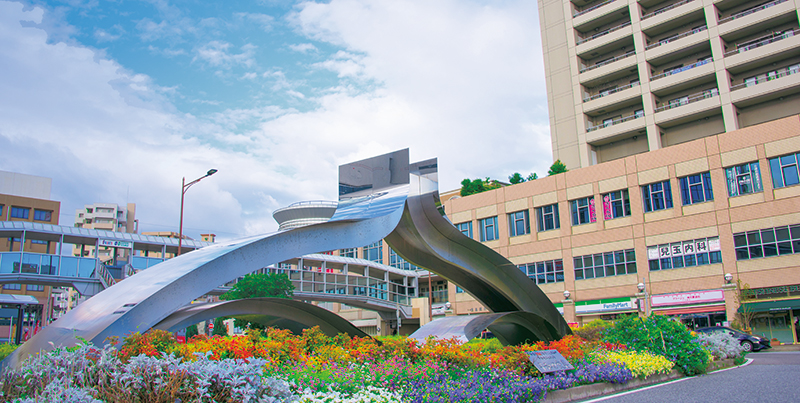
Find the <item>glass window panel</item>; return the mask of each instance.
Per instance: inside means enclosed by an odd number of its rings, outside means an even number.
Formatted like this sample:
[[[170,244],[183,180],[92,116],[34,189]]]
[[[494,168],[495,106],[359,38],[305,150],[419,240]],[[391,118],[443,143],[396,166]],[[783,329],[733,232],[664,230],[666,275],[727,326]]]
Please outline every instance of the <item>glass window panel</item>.
[[[756,245],[761,243],[760,232],[758,231],[752,231],[747,233],[747,240],[749,245]]]
[[[605,267],[605,275],[608,276],[613,276],[616,274],[615,271],[615,266],[611,265]]]
[[[616,267],[616,275],[621,275],[626,274],[626,268],[624,264],[618,264],[614,267]]]
[[[637,272],[636,269],[636,264],[632,262],[631,263],[627,263],[627,269],[628,269],[627,273],[630,274],[634,274]]]
[[[673,268],[682,268],[683,266],[683,257],[681,256],[676,256],[672,258],[673,262]]]
[[[775,242],[775,235],[774,231],[771,227],[770,229],[764,229],[760,231],[761,233],[761,238],[763,243],[774,242]]]
[[[745,260],[749,259],[749,253],[747,248],[745,247],[741,247],[743,248],[737,248],[735,249],[736,255],[737,260]]]
[[[778,251],[780,255],[788,254],[792,254],[792,249],[791,242],[780,242],[782,243],[778,243]]]
[[[582,269],[577,269],[579,270],[575,270],[575,274],[576,280],[583,279],[584,279],[584,273]]]
[[[763,251],[762,247],[759,245],[757,246],[751,246],[749,247],[750,257],[753,258],[758,258],[763,257]]]
[[[614,263],[614,254],[612,253],[606,253],[604,256],[604,263],[607,265],[613,265]]]
[[[671,269],[672,267],[672,260],[669,258],[665,258],[661,259],[661,266],[662,270]]]
[[[649,263],[649,270],[651,271],[655,271],[660,270],[659,264],[659,260],[650,260]]]
[[[771,244],[764,244],[763,246],[764,256],[766,257],[773,256],[777,256],[778,252],[777,245],[773,243],[769,243]]]
[[[586,268],[584,272],[584,278],[589,279],[595,278],[594,277],[594,269],[590,268]]]
[[[574,258],[574,267],[575,269],[579,269],[583,268],[583,260],[581,257],[578,257]]]
[[[792,239],[800,239],[800,225],[795,225],[790,228],[790,231]]]
[[[747,240],[746,236],[743,232],[742,234],[738,234],[734,235],[734,244],[736,247],[740,247],[748,245],[747,244]]]
[[[783,180],[781,166],[779,158],[774,158],[769,161],[770,163],[770,167],[773,183],[773,188],[781,188],[785,186]]]
[[[629,261],[633,262],[636,260],[635,257],[635,251],[634,249],[630,249],[625,251],[626,256],[626,260]]]
[[[696,265],[696,255],[692,254],[684,256],[684,263],[685,267],[691,267]]]
[[[777,227],[779,228],[775,228],[776,240],[780,241],[784,240],[788,240],[790,239],[790,235],[788,227]],[[736,245],[739,246],[741,245]]]
[[[800,240],[794,240],[792,241],[794,252],[795,253],[800,253]]]
[[[710,262],[708,263],[713,264],[722,263],[722,256],[720,251],[715,251],[709,253]]]
[[[783,167],[783,174],[784,182],[785,186],[795,185],[800,183],[800,178],[798,175],[797,165],[793,165],[791,166],[787,166]]]

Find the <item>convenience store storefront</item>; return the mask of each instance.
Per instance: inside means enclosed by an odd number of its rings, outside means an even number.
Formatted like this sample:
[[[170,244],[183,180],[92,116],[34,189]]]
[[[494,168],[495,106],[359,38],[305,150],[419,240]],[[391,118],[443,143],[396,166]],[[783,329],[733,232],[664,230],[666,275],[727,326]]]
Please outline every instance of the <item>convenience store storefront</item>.
[[[620,298],[616,298],[596,300],[580,301],[575,302],[575,314],[580,326],[584,325],[596,319],[609,320],[615,320],[621,315],[635,313],[637,312],[636,303],[629,297],[624,297]]]
[[[800,285],[786,285],[784,286],[770,287],[742,290],[748,302],[738,309],[740,314],[750,315],[753,333],[770,339],[776,339],[782,344],[798,343],[798,332],[799,328],[798,321],[800,314]]]
[[[692,329],[711,326],[724,326],[728,320],[726,316],[725,299],[723,290],[708,290],[680,293],[656,295],[652,296],[650,302],[653,313],[675,317]]]

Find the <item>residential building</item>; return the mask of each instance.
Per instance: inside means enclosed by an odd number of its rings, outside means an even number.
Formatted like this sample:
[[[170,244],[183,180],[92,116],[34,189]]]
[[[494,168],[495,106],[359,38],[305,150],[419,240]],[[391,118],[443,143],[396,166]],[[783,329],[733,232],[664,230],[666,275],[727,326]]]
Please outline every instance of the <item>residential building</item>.
[[[798,3],[793,0],[754,1],[747,0],[539,0],[539,7],[553,154],[572,170],[664,148],[710,136],[755,126],[800,112],[800,31],[798,27]]]
[[[136,225],[135,214],[136,207],[135,203],[128,203],[125,207],[112,203],[96,203],[89,205],[85,205],[83,209],[76,209],[75,216],[74,226],[80,228],[87,228],[129,233],[137,233],[138,229]],[[98,246],[97,257],[104,261],[113,260],[120,258],[125,261],[129,260],[127,254],[129,249],[121,248],[115,248],[111,246]],[[84,246],[73,250],[75,256],[90,256],[94,255],[94,248],[90,246]],[[116,250],[116,256],[113,254]]]

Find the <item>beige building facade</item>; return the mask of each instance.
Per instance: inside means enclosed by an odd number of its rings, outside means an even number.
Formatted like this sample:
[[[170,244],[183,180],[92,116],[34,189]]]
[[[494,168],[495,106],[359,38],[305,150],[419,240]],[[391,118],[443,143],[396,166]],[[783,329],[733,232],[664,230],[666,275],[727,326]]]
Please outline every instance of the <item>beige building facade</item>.
[[[590,166],[560,174],[465,197],[452,197],[444,202],[446,214],[456,227],[511,260],[530,276],[562,311],[568,322],[582,324],[597,318],[610,319],[620,314],[641,311],[677,316],[693,327],[733,322],[739,305],[737,282],[750,287],[753,331],[785,343],[797,342],[795,322],[800,310],[800,125],[800,118],[796,115]],[[478,302],[452,284],[446,289],[456,315],[487,312]]]
[[[799,4],[797,0],[752,1],[743,0],[539,0],[539,14],[544,56],[553,156],[566,164],[569,169],[589,166],[671,146],[700,138],[754,126],[800,112],[800,32],[798,24]]]

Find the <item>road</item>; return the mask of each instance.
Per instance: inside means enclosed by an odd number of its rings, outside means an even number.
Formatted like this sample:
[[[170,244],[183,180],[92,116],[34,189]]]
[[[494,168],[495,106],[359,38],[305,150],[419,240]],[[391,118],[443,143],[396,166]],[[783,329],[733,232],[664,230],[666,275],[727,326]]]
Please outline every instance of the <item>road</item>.
[[[747,355],[753,360],[750,364],[701,376],[681,379],[671,383],[641,389],[621,394],[588,400],[584,402],[625,403],[697,402],[712,403],[718,402],[722,403],[741,402],[755,403],[800,402],[800,394],[797,389],[800,378],[800,352],[764,352]]]

